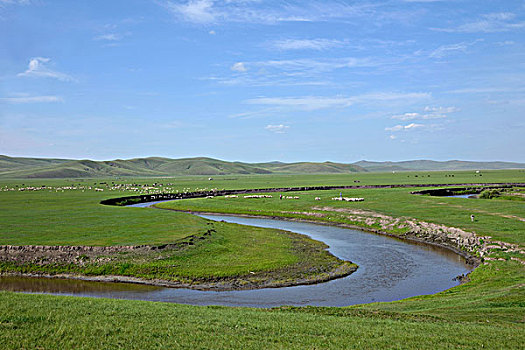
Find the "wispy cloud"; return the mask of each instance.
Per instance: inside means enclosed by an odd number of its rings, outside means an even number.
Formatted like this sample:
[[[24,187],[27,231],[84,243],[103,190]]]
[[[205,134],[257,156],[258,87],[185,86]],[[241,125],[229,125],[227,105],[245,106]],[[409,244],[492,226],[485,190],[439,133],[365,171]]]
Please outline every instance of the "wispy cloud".
[[[332,108],[341,108],[350,106],[353,103],[351,98],[337,97],[328,97],[309,96],[305,97],[298,97],[284,98],[280,97],[270,98],[262,98],[250,99],[244,102],[249,104],[268,105],[279,107],[284,107],[294,109],[311,111],[314,110]]]
[[[284,22],[311,22],[369,16],[373,15],[379,4],[369,3],[346,4],[338,1],[326,1],[321,3],[313,1],[291,1],[279,3],[266,3],[259,1],[227,1],[205,0],[191,0],[187,1],[161,1],[160,4],[177,17],[185,21],[197,24],[205,24],[230,22],[272,24]]]
[[[320,51],[330,49],[330,48],[341,47],[345,45],[344,41],[332,39],[285,39],[273,41],[269,45],[270,47],[281,50],[316,50]]]
[[[264,77],[275,75],[290,77],[298,79],[302,77],[310,77],[325,73],[343,69],[367,69],[397,64],[399,60],[392,58],[385,58],[351,57],[346,57],[342,58],[320,58],[316,59],[310,58],[304,58],[281,60],[250,61],[242,63],[243,67],[252,71],[254,76],[258,75]],[[270,79],[274,80],[275,76]]]
[[[40,77],[57,79],[63,81],[74,81],[75,79],[71,76],[67,74],[56,71],[50,69],[47,65],[50,61],[50,58],[40,57],[35,57],[30,59],[27,70],[23,72],[18,74],[18,76],[23,77]]]
[[[449,55],[450,54],[458,52],[466,52],[469,47],[474,45],[479,42],[484,41],[480,39],[479,39],[472,42],[464,42],[440,46],[434,50],[430,52],[429,57],[432,58],[442,58]]]
[[[379,93],[371,93],[347,97],[341,96],[330,97],[316,96],[294,97],[263,97],[246,100],[244,103],[256,105],[264,105],[293,110],[298,110],[311,111],[323,109],[344,108],[348,107],[354,104],[363,103],[372,103],[402,100],[406,101],[419,100],[429,98],[431,94],[422,92],[408,93],[383,92]]]
[[[279,134],[281,134],[286,133],[290,126],[282,124],[276,125],[272,125],[270,124],[265,127],[266,130]]]
[[[271,86],[313,86],[328,85],[331,83],[330,78],[327,74],[322,74],[342,69],[370,69],[377,66],[388,65],[389,62],[374,61],[373,59],[348,57],[346,58],[297,59],[283,60],[249,61],[233,63],[229,68],[235,75],[222,76],[218,75],[202,78],[204,80],[214,81],[221,84],[228,85]],[[248,73],[240,75],[237,73]]]
[[[438,119],[447,118],[447,115],[443,114],[430,114],[410,113],[404,113],[406,114],[392,116],[392,119],[396,119],[406,121],[420,119],[418,120]]]
[[[386,127],[385,129],[386,131],[395,132],[399,131],[415,129],[424,127],[424,125],[422,124],[410,123],[412,124],[404,125],[398,125],[391,127]]]
[[[59,102],[63,102],[63,99],[61,97],[57,96],[47,95],[49,96],[26,96],[6,97],[2,97],[1,96],[0,101],[13,104],[39,103]]]
[[[458,112],[460,108],[454,107],[435,107],[427,106],[423,109],[424,113],[414,112],[409,112],[402,114],[398,115],[394,115],[390,118],[404,121],[415,120],[421,120],[440,119],[447,118],[450,113]]]
[[[417,119],[420,117],[420,114],[416,112],[412,112],[410,113],[406,113],[399,115],[394,115],[390,118],[394,119],[405,120],[403,121]]]
[[[247,70],[244,63],[242,62],[237,62],[231,66],[231,70],[233,71],[242,72],[246,72]]]
[[[99,35],[93,38],[93,40],[102,41],[118,41],[122,39],[123,37],[122,35],[115,33],[109,33],[105,34]]]
[[[447,28],[433,28],[434,30],[446,32],[473,33],[479,32],[484,33],[503,32],[517,30],[525,28],[525,21],[516,20],[516,14],[508,12],[500,12],[496,13],[483,14],[479,19],[465,23],[455,27]]]
[[[454,106],[444,107],[440,106],[438,107],[426,106],[424,109],[425,112],[447,113],[452,113],[460,111],[460,109],[459,108]]]
[[[214,1],[208,0],[190,0],[189,2],[182,4],[169,1],[165,3],[166,8],[167,8],[174,13],[179,15],[186,20],[190,22],[199,23],[208,23],[213,22],[220,16],[224,15],[214,7]]]
[[[271,74],[254,76],[240,75],[238,74],[233,77],[217,77],[217,76],[202,78],[204,80],[213,81],[219,84],[230,86],[241,86],[239,85],[255,87],[276,86],[323,86],[330,85],[330,81],[297,79],[297,77],[291,76],[284,76],[276,74]]]

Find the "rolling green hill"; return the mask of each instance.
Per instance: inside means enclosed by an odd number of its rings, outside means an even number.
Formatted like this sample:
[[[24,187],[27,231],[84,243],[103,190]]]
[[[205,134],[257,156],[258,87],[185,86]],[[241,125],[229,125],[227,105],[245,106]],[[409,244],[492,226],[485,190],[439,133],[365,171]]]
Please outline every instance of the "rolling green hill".
[[[363,160],[355,163],[354,164],[372,172],[401,171],[430,171],[463,170],[490,170],[513,169],[525,169],[525,164],[521,163],[505,162],[496,161],[492,162],[478,162],[454,160],[446,161],[419,160],[392,162],[375,162]]]
[[[211,176],[216,175],[287,174],[340,174],[362,172],[457,170],[505,169],[514,168],[525,169],[525,164],[505,162],[484,162],[450,161],[442,162],[427,160],[421,160],[397,162],[376,162],[362,161],[351,164],[328,162],[321,163],[309,162],[286,163],[280,162],[255,163],[229,162],[205,157],[174,159],[157,157],[137,158],[125,160],[121,159],[106,161],[31,158],[19,158],[4,156],[0,156],[0,178],[85,178],[127,176],[139,176],[143,177],[156,176],[201,175]]]

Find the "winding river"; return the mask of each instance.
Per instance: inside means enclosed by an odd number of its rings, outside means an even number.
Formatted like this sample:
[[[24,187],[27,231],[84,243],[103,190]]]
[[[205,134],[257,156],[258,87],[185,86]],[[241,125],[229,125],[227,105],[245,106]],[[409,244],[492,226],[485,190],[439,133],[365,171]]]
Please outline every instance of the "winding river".
[[[280,288],[221,292],[157,287],[120,283],[93,282],[39,278],[0,277],[0,289],[20,292],[145,300],[200,305],[214,305],[260,307],[272,307],[284,305],[345,306],[362,303],[397,300],[413,296],[440,292],[459,284],[453,277],[470,272],[472,267],[466,264],[462,257],[446,249],[427,245],[410,243],[389,237],[356,230],[316,224],[259,218],[212,215],[201,215],[205,218],[255,226],[281,229],[304,234],[326,243],[331,253],[342,259],[349,260],[359,265],[359,269],[349,276],[320,284]],[[153,203],[146,203],[139,206],[151,205]]]

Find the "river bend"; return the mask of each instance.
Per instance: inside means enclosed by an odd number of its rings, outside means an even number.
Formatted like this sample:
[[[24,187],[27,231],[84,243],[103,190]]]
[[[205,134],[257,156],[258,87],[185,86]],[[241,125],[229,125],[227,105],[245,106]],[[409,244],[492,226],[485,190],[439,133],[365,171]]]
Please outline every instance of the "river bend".
[[[325,242],[329,247],[330,252],[341,259],[349,260],[359,265],[358,271],[346,277],[319,284],[280,288],[234,291],[201,291],[186,289],[165,288],[121,283],[90,282],[74,280],[63,280],[40,278],[0,277],[0,289],[25,292],[125,299],[132,299],[200,305],[214,305],[260,307],[272,307],[284,305],[345,306],[355,304],[397,300],[413,296],[436,293],[458,285],[453,277],[470,272],[471,268],[461,256],[443,248],[421,244],[415,244],[385,236],[351,229],[316,224],[260,218],[253,218],[213,215],[201,215],[205,218],[256,226],[281,229],[308,235],[314,239]]]

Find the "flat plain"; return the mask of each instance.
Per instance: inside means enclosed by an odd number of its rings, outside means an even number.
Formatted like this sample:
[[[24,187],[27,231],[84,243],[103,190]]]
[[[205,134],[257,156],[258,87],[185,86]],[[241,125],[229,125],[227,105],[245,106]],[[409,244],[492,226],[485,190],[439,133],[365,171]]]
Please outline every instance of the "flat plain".
[[[285,193],[290,199],[279,199],[278,193],[272,193],[272,198],[208,198],[184,200],[157,205],[170,209],[283,217],[335,224],[349,224],[367,229],[378,229],[402,236],[407,229],[392,226],[390,230],[382,227],[381,218],[412,220],[458,228],[501,243],[498,248],[491,248],[482,258],[483,262],[469,277],[469,282],[434,295],[415,297],[395,302],[348,306],[344,308],[288,307],[265,309],[190,306],[162,303],[24,294],[0,292],[0,340],[5,348],[232,348],[363,348],[382,347],[405,348],[521,348],[525,340],[525,278],[523,260],[525,225],[525,202],[501,199],[479,200],[411,195],[418,188],[360,189]],[[1,245],[81,245],[110,246],[172,243],[208,229],[208,221],[184,213],[166,210],[105,206],[98,203],[103,199],[148,193],[183,192],[216,189],[239,189],[331,185],[429,184],[494,183],[525,182],[524,170],[483,171],[481,175],[472,171],[375,173],[364,173],[337,175],[275,175],[199,177],[26,180],[2,180],[0,196]],[[201,276],[205,275],[236,274],[247,269],[274,269],[294,262],[298,255],[289,251],[290,240],[277,231],[225,225],[217,230],[230,243],[203,240],[201,254],[185,256],[183,260],[191,265],[186,272]],[[254,246],[237,238],[252,236],[274,243],[256,245],[257,249],[249,252],[245,248]],[[339,196],[364,198],[364,202],[346,202],[331,200]],[[239,259],[236,270],[224,266],[233,258]],[[207,259],[207,249],[215,249],[213,259]]]

